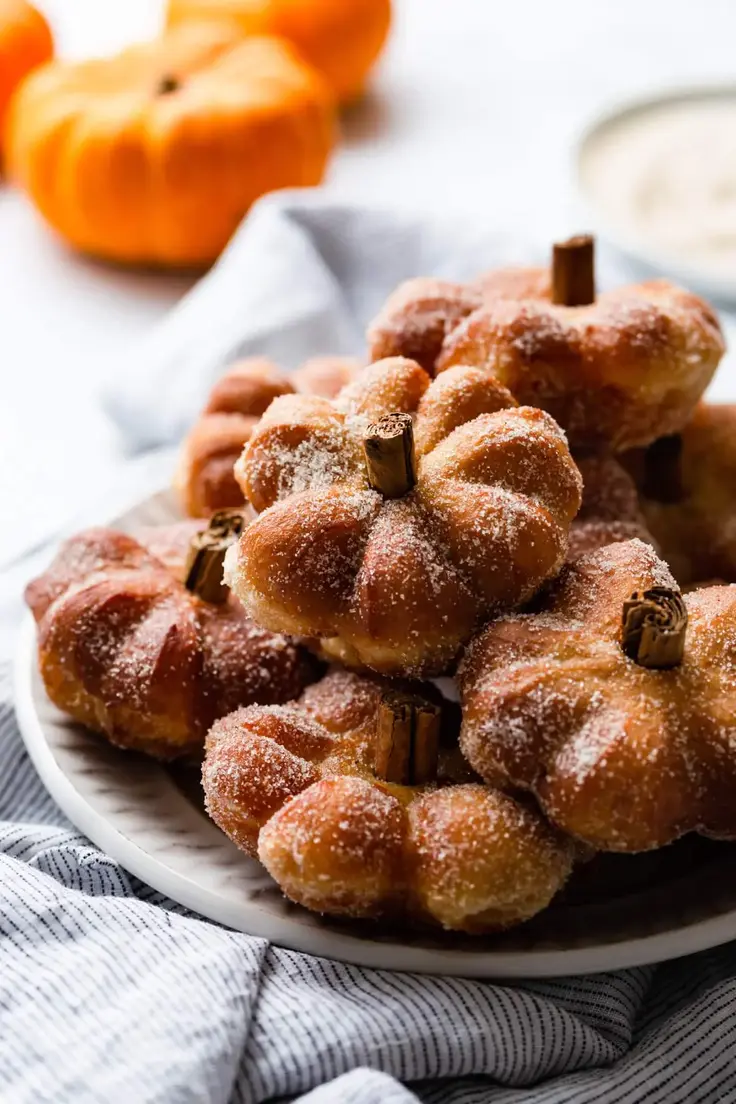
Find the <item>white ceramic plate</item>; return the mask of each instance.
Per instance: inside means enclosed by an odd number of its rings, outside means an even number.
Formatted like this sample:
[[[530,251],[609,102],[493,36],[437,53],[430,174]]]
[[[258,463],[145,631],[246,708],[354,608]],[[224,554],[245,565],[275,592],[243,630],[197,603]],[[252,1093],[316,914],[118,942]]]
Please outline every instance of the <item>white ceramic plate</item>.
[[[259,865],[239,852],[202,812],[196,773],[167,769],[145,758],[117,750],[68,720],[49,703],[36,670],[34,625],[29,614],[22,628],[16,667],[16,699],[20,726],[28,751],[45,785],[72,822],[96,844],[139,878],[186,906],[215,921],[290,948],[356,964],[400,970],[477,977],[538,977],[608,970],[676,957],[736,938],[736,848],[690,839],[654,856],[635,857],[607,856],[584,867],[567,898],[530,923],[498,937],[475,939],[440,933],[423,936],[325,921],[287,902]],[[127,531],[176,518],[172,498],[166,491],[145,500],[110,523]]]
[[[583,133],[575,149],[573,167],[580,208],[580,225],[584,225],[612,245],[650,270],[660,273],[707,296],[729,302],[736,302],[736,275],[725,275],[697,264],[690,264],[682,256],[666,254],[624,227],[615,223],[587,181],[585,166],[588,156],[598,143],[605,141],[623,124],[629,121],[635,123],[671,106],[682,104],[695,104],[707,101],[733,102],[736,98],[736,85],[719,85],[675,90],[626,103],[596,117]]]

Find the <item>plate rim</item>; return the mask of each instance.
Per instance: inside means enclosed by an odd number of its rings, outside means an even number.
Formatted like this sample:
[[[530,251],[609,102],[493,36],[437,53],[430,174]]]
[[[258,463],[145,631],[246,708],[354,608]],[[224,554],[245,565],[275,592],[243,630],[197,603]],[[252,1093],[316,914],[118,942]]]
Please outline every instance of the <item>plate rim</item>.
[[[652,964],[686,956],[736,939],[736,908],[669,930],[623,940],[567,949],[479,950],[428,948],[394,940],[377,940],[302,923],[298,914],[277,918],[256,900],[245,903],[230,901],[166,865],[123,832],[80,793],[58,763],[47,739],[44,723],[36,708],[33,685],[36,663],[36,624],[29,610],[25,612],[19,631],[13,667],[13,695],[19,730],[32,763],[46,789],[73,825],[109,856],[143,882],[194,912],[197,916],[294,951],[364,967],[430,975],[490,979],[531,979],[591,974]],[[161,490],[139,497],[128,509],[129,513],[162,494]],[[124,516],[120,514],[108,524],[120,523]]]

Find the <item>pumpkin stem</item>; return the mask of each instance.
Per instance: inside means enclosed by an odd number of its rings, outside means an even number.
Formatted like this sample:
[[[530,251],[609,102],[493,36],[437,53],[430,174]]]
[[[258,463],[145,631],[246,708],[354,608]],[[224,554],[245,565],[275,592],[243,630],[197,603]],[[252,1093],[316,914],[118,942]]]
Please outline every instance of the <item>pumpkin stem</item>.
[[[363,442],[367,473],[370,486],[387,498],[398,498],[408,493],[416,483],[416,473],[412,419],[410,415],[401,413],[392,413],[384,416],[377,422],[369,425]]]
[[[589,235],[579,235],[553,245],[552,274],[552,302],[557,305],[576,306],[588,305],[595,301],[594,239]]]
[[[228,548],[242,533],[245,523],[242,512],[234,510],[217,512],[212,516],[207,529],[196,534],[191,540],[185,571],[185,587],[192,593],[209,603],[220,604],[227,601],[229,590],[223,579],[223,571],[225,556]]]
[[[166,95],[178,91],[181,86],[180,80],[172,74],[164,74],[160,79],[156,88],[156,95]]]
[[[678,666],[683,659],[688,618],[687,609],[679,591],[663,586],[656,586],[642,593],[636,592],[623,604],[621,645],[625,654],[640,666],[655,669],[666,669]]]
[[[433,781],[437,775],[441,712],[439,707],[417,695],[404,693],[400,691],[386,691],[382,697],[377,716],[375,755],[375,776],[391,783],[409,785],[422,785]]]

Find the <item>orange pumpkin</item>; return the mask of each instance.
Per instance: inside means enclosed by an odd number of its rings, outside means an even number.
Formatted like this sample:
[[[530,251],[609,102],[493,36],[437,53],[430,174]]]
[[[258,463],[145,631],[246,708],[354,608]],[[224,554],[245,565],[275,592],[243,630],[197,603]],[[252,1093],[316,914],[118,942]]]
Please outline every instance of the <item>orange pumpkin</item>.
[[[333,99],[320,77],[297,57],[291,46],[274,38],[241,38],[229,27],[188,24],[153,42],[135,46],[112,58],[71,64],[55,63],[29,78],[15,98],[8,123],[8,167],[50,224],[74,246],[93,255],[121,262],[184,267],[208,265],[218,256],[252,202],[268,191],[287,186],[313,185],[320,182],[334,138]]]
[[[15,89],[22,79],[35,67],[49,60],[53,55],[53,42],[51,32],[43,16],[33,7],[24,0],[0,0],[0,140],[4,131],[8,104]]]
[[[193,19],[210,18],[232,20],[246,35],[261,34],[281,36],[295,44],[303,57],[324,75],[339,99],[346,101],[355,98],[363,91],[369,71],[379,55],[388,33],[391,20],[391,0],[168,0],[167,20],[170,26]]]

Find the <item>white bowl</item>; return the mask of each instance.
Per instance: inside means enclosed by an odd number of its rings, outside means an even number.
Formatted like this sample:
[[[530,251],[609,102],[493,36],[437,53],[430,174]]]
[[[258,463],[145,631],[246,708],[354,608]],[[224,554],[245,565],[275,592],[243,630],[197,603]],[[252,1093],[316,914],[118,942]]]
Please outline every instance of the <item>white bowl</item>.
[[[672,90],[627,102],[598,115],[586,128],[575,146],[573,157],[573,173],[579,211],[579,222],[607,243],[628,256],[650,272],[664,275],[711,298],[736,304],[736,267],[733,274],[725,274],[696,262],[692,262],[675,252],[670,253],[646,240],[644,236],[617,222],[587,178],[585,166],[594,148],[629,120],[636,121],[661,110],[678,105],[717,101],[736,104],[736,85],[719,85]]]

